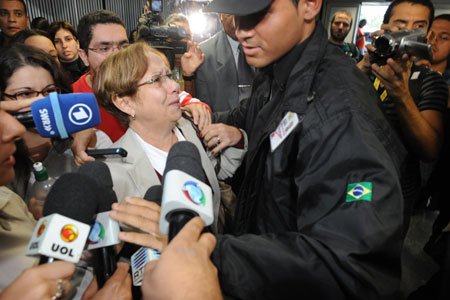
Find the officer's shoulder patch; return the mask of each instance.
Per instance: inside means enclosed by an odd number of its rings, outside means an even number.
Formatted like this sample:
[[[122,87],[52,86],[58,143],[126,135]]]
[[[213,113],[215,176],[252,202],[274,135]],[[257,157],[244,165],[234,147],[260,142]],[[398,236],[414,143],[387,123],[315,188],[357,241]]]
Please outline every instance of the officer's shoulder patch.
[[[372,201],[372,182],[360,182],[356,183],[348,184],[347,190],[346,201],[347,202],[352,202],[362,200],[368,201]]]

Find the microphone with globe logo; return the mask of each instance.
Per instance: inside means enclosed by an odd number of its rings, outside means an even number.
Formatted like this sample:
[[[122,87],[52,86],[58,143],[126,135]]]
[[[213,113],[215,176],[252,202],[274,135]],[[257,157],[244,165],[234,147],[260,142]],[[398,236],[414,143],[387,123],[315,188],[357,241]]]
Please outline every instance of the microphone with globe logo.
[[[188,221],[196,216],[200,216],[205,222],[205,226],[212,225],[214,221],[213,200],[211,187],[205,183],[206,179],[205,173],[201,164],[201,159],[199,151],[193,143],[186,141],[174,143],[168,155],[163,178],[163,189],[159,228],[161,233],[168,235],[170,241],[184,226]]]
[[[95,222],[91,229],[91,231],[88,239],[88,243],[92,245],[95,244],[99,243],[101,241],[105,238],[105,231],[104,227],[101,223],[97,222]]]

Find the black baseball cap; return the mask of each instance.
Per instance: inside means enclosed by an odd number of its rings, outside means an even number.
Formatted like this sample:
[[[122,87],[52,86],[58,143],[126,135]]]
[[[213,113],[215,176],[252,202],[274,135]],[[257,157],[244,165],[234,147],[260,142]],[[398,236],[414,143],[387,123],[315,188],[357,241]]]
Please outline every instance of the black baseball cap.
[[[269,6],[274,0],[214,0],[202,10],[205,12],[215,12],[234,15],[240,16],[244,16],[253,14],[263,10]]]

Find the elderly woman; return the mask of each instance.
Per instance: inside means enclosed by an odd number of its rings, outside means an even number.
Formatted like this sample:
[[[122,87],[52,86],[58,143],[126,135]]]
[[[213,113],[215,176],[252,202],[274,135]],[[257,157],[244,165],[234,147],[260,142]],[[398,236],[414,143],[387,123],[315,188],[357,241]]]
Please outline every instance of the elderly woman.
[[[113,179],[114,189],[120,202],[124,201],[124,196],[143,197],[149,187],[161,184],[161,178],[165,168],[168,152],[176,142],[186,140],[195,144],[200,152],[201,162],[209,184],[213,191],[215,216],[217,220],[220,203],[220,190],[214,167],[217,162],[217,154],[221,156],[220,170],[218,177],[222,179],[232,176],[245,154],[246,150],[232,147],[242,145],[246,146],[246,136],[241,130],[222,124],[213,124],[208,132],[208,148],[214,148],[218,142],[221,148],[228,147],[219,153],[215,147],[215,154],[207,153],[193,123],[182,114],[179,101],[179,85],[172,80],[167,60],[162,54],[144,42],[138,42],[110,56],[103,62],[94,78],[93,90],[100,104],[124,124],[128,128],[124,136],[114,143],[113,147],[121,147],[128,151],[128,155],[125,159],[117,158],[108,158],[106,162],[110,168]]]

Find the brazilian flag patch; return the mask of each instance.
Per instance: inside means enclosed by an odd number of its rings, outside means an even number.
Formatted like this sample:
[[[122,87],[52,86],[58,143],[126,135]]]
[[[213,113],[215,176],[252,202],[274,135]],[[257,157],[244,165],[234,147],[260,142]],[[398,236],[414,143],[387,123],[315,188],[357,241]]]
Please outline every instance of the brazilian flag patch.
[[[346,202],[350,202],[363,200],[368,201],[372,201],[372,183],[370,182],[360,182],[358,183],[348,184],[347,191]]]

